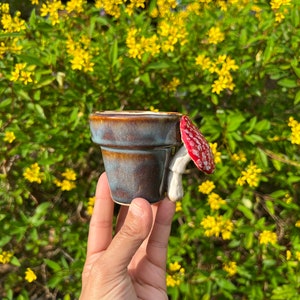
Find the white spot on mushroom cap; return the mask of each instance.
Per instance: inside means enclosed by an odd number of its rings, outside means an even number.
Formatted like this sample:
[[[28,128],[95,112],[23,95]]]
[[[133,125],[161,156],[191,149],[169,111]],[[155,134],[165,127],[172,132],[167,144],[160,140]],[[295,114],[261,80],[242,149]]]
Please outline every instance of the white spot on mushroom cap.
[[[198,169],[204,172],[209,174],[213,172],[215,168],[214,160],[213,155],[208,142],[202,134],[198,129],[187,116],[182,116],[180,123],[180,128],[182,141],[184,144],[191,158],[194,162]]]

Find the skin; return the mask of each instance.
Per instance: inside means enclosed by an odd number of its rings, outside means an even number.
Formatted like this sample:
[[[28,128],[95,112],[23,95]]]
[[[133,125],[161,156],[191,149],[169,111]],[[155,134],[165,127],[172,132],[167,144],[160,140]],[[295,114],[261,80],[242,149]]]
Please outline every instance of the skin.
[[[111,198],[106,174],[102,173],[97,184],[95,205],[90,224],[88,240],[87,256],[82,275],[82,285],[81,300],[105,299],[109,300],[113,299],[118,300],[124,299],[128,300],[139,299],[168,299],[166,291],[166,264],[168,240],[171,228],[172,219],[175,211],[175,205],[167,198],[156,204],[150,205],[145,199],[139,198],[134,199],[129,207],[122,206],[117,219],[116,233],[113,238],[113,214],[114,204]]]

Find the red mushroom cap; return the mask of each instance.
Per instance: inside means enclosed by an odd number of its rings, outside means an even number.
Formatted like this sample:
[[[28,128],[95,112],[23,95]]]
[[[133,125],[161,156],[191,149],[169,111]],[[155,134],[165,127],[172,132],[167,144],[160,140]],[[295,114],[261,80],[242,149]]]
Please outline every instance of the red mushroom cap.
[[[187,116],[181,116],[180,125],[181,138],[191,158],[194,162],[198,169],[205,173],[209,174],[213,173],[214,169],[215,169],[214,158],[209,144],[203,135]]]

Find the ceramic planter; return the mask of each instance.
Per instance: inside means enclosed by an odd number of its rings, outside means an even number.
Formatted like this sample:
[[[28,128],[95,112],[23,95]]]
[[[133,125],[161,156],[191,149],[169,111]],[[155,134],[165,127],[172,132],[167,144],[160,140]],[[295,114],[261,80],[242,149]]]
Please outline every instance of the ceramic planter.
[[[167,112],[127,111],[105,111],[91,114],[89,119],[92,138],[93,143],[100,145],[105,169],[109,183],[113,200],[120,204],[129,204],[134,198],[139,197],[147,199],[151,204],[162,200],[165,196],[167,187],[168,167],[171,158],[177,146],[181,144],[179,125],[181,114],[177,113]]]

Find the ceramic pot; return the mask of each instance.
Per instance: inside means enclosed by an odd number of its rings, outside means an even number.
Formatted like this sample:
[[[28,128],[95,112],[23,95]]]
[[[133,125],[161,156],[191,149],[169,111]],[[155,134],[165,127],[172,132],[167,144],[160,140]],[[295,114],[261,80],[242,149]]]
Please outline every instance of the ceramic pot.
[[[171,157],[175,151],[176,146],[181,144],[179,125],[181,114],[177,113],[169,112],[125,111],[104,111],[91,114],[89,119],[92,138],[93,143],[100,145],[105,168],[110,186],[112,198],[116,203],[128,205],[135,197],[141,197],[147,199],[151,204],[162,200],[165,196],[167,186],[168,167]]]

